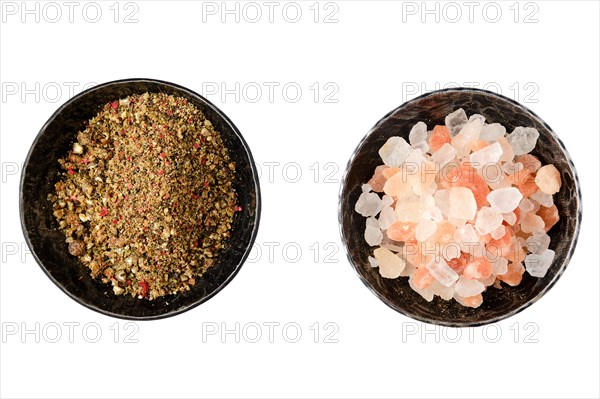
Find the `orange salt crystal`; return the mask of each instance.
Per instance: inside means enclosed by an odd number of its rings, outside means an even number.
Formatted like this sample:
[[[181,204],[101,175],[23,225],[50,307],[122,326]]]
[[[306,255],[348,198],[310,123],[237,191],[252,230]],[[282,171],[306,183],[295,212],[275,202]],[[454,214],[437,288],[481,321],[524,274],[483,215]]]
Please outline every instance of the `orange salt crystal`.
[[[521,263],[514,263],[510,262],[512,263],[508,263],[508,271],[504,275],[498,276],[497,275],[498,279],[511,286],[515,286],[519,285],[522,280],[523,272],[524,274],[525,269]]]
[[[469,149],[473,152],[478,151],[488,146],[490,144],[486,141],[482,140],[475,140],[469,145]]]
[[[441,245],[445,245],[454,240],[455,226],[447,221],[442,221],[438,224],[436,232],[432,235],[428,241],[431,242],[438,243],[441,247]]]
[[[497,240],[490,237],[490,239],[486,247],[487,250],[495,254],[503,256],[509,251],[512,241],[512,235],[510,229],[506,228],[504,236]]]
[[[429,139],[429,146],[431,151],[434,152],[438,150],[445,144],[451,142],[450,130],[446,126],[440,125],[436,125],[433,130]]]
[[[386,167],[382,169],[382,174],[385,179],[389,179],[390,178],[397,173],[401,171],[402,170],[398,167]]]
[[[484,257],[478,257],[473,259],[473,261],[467,264],[464,269],[463,274],[464,277],[472,279],[484,279],[490,276],[492,272],[492,266],[488,260]]]
[[[467,307],[477,308],[478,307],[482,304],[483,300],[482,294],[478,294],[470,297],[463,298],[463,305]]]
[[[520,246],[518,242],[515,242],[514,244],[510,246],[507,252],[504,256],[509,262],[518,263],[523,262],[526,256],[524,249]]]
[[[547,207],[541,206],[537,213],[543,220],[545,224],[545,232],[549,231],[559,220],[559,214],[556,205],[552,205],[551,207]]]
[[[387,235],[391,240],[403,242],[416,242],[415,233],[416,224],[409,222],[396,222],[390,226],[387,231]]]
[[[488,205],[487,196],[490,192],[488,184],[470,164],[464,163],[459,166],[461,167],[451,169],[445,177],[450,186],[457,186],[469,188],[473,193],[478,209],[479,209],[483,206]]]
[[[517,185],[521,185],[525,183],[529,177],[531,173],[530,169],[524,168],[512,174],[507,176],[506,179],[512,184]]]
[[[374,192],[382,192],[383,190],[384,185],[387,179],[383,174],[383,171],[388,168],[386,165],[380,165],[376,167],[373,177],[368,181],[368,183]]]
[[[534,173],[541,167],[541,163],[539,159],[535,156],[530,154],[522,154],[524,155],[520,155],[515,158],[515,162],[518,162],[522,164],[525,168],[526,169],[530,171],[530,173]]]
[[[421,266],[417,268],[412,277],[413,284],[420,289],[424,289],[430,286],[434,282],[434,278],[429,272],[425,266]]]
[[[534,176],[530,174],[525,181],[521,184],[517,185],[517,187],[523,196],[523,197],[528,198],[539,189],[535,181],[535,176]]]
[[[462,252],[461,251],[461,255],[457,258],[452,259],[448,261],[447,262],[448,266],[450,266],[456,273],[460,275],[463,273],[464,269],[469,262],[470,255],[468,253]]]

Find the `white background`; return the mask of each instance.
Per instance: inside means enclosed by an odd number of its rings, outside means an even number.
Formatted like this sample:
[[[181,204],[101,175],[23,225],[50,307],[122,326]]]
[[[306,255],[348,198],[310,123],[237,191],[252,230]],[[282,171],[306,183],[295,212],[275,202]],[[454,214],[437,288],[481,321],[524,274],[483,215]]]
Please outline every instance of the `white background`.
[[[2,2],[1,51],[1,230],[2,252],[0,304],[2,330],[0,394],[4,397],[444,397],[599,397],[598,149],[599,145],[599,5],[596,1],[474,2],[376,2],[356,1],[279,3],[183,2],[150,1],[82,3],[6,2]],[[26,249],[18,218],[18,170],[38,130],[59,105],[87,85],[128,77],[157,78],[177,83],[204,94],[233,120],[249,143],[262,173],[263,214],[253,258],[221,293],[196,309],[170,319],[130,324],[98,314],[73,302],[48,280]],[[348,158],[364,134],[387,112],[423,92],[450,85],[486,87],[522,102],[544,118],[560,136],[576,162],[583,192],[584,216],[578,247],[564,276],[544,298],[526,311],[488,328],[456,330],[423,325],[388,309],[364,286],[346,260],[338,234],[337,201],[339,182]],[[224,6],[239,12],[222,15]],[[294,24],[298,7],[303,14]],[[275,88],[269,99],[268,84]]]

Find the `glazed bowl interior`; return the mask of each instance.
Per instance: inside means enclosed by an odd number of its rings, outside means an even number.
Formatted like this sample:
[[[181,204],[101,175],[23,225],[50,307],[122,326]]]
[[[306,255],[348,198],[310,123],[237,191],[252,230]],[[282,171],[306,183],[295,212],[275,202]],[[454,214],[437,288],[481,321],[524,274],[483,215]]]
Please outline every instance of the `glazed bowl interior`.
[[[574,251],[581,221],[581,197],[577,175],[572,161],[563,144],[549,126],[531,111],[512,100],[492,92],[460,88],[435,91],[416,98],[402,105],[381,119],[362,140],[351,157],[341,186],[339,217],[342,238],[350,262],[364,283],[386,304],[402,314],[421,321],[448,326],[474,326],[495,322],[510,316],[526,308],[540,298],[557,280],[564,271]],[[388,279],[381,277],[377,268],[370,267],[368,260],[374,249],[365,242],[364,235],[366,219],[353,210],[361,191],[361,186],[370,179],[376,166],[382,164],[377,150],[392,136],[401,136],[407,140],[411,127],[419,121],[425,122],[430,130],[436,125],[443,125],[445,116],[459,108],[463,108],[468,115],[477,113],[483,115],[488,123],[502,123],[509,133],[517,126],[535,127],[541,133],[533,153],[545,164],[553,163],[561,174],[563,188],[553,197],[561,219],[548,233],[551,238],[550,248],[557,252],[554,261],[544,278],[535,278],[525,272],[522,283],[515,287],[509,287],[504,284],[502,289],[488,288],[483,294],[484,300],[481,306],[474,309],[461,306],[455,300],[445,301],[436,296],[432,302],[428,302],[409,287],[408,278]]]
[[[102,84],[77,95],[58,109],[41,129],[28,154],[21,179],[20,198],[21,223],[26,240],[37,262],[52,281],[74,300],[92,309],[111,316],[130,319],[152,319],[175,315],[200,304],[219,292],[237,273],[247,257],[256,236],[260,214],[260,192],[257,174],[250,150],[237,128],[221,111],[201,96],[183,87],[167,82],[143,79],[129,79]],[[63,157],[71,147],[77,133],[85,128],[85,122],[96,115],[105,104],[133,94],[142,94],[146,92],[170,94],[183,97],[196,106],[215,126],[236,165],[236,173],[234,185],[242,210],[234,216],[231,235],[226,247],[218,256],[216,264],[202,276],[191,290],[180,294],[161,297],[151,301],[127,296],[116,296],[110,285],[90,277],[89,269],[69,254],[63,233],[58,230],[58,224],[53,215],[52,206],[46,196],[54,191],[54,184],[59,180],[59,166],[58,159]]]

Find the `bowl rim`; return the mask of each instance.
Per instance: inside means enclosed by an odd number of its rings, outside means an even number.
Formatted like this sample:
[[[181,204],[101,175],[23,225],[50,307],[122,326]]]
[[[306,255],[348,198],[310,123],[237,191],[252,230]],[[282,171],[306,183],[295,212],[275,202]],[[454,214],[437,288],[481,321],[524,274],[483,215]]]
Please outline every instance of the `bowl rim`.
[[[404,102],[400,105],[387,113],[375,123],[363,137],[352,152],[341,180],[338,196],[338,222],[340,237],[348,260],[352,268],[366,287],[386,305],[397,312],[412,319],[426,323],[448,327],[476,327],[498,322],[519,313],[535,303],[551,289],[562,275],[570,262],[577,244],[582,220],[582,194],[578,174],[572,159],[563,142],[549,125],[534,112],[522,104],[510,98],[492,91],[482,89],[466,87],[454,87],[427,92]],[[359,267],[352,258],[343,227],[343,208],[348,205],[343,203],[343,196],[346,189],[346,183],[351,166],[359,150],[370,136],[389,118],[397,112],[413,103],[429,97],[452,92],[475,92],[479,94],[495,97],[499,100],[507,102],[522,109],[527,112],[548,130],[553,139],[558,143],[573,173],[577,204],[576,222],[572,240],[556,274],[541,290],[537,295],[517,308],[504,314],[487,319],[471,322],[463,322],[452,320],[435,320],[411,313],[397,306],[367,281],[359,271]]]
[[[32,143],[23,164],[19,184],[19,212],[20,224],[24,235],[25,241],[38,265],[52,282],[73,300],[79,304],[99,313],[116,318],[128,320],[158,320],[178,315],[196,307],[212,298],[227,286],[238,273],[250,254],[257,235],[260,222],[262,204],[259,178],[255,162],[249,146],[240,131],[227,115],[203,96],[183,86],[163,80],[148,78],[124,78],[105,82],[86,89],[64,102],[48,119],[41,128]],[[256,201],[254,220],[249,242],[234,270],[215,290],[185,306],[162,314],[142,316],[138,316],[114,312],[100,308],[93,303],[88,303],[69,291],[56,279],[52,276],[39,257],[32,243],[25,221],[25,206],[23,196],[23,191],[26,175],[26,166],[30,163],[32,154],[38,143],[45,133],[49,125],[69,106],[88,94],[112,85],[130,84],[131,83],[151,83],[174,88],[196,98],[213,111],[230,127],[240,141],[247,155],[256,189],[255,193]]]

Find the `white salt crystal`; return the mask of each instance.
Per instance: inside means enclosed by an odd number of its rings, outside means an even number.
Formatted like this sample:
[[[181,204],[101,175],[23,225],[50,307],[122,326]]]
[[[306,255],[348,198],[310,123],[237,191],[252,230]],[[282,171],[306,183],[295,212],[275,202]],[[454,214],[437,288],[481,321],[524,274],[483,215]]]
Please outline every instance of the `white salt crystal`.
[[[432,301],[434,297],[434,293],[432,288],[431,285],[425,289],[421,289],[414,284],[414,282],[413,278],[414,274],[410,276],[409,281],[409,286],[416,292],[423,297],[426,301],[430,302]]]
[[[451,142],[452,146],[456,149],[457,155],[459,159],[469,154],[470,150],[469,146],[473,141],[478,140],[482,127],[481,120],[475,119],[465,124],[458,134],[452,138]]]
[[[527,238],[526,244],[528,251],[534,254],[541,254],[547,250],[549,246],[551,240],[549,236],[546,234],[537,233]]]
[[[433,196],[434,195],[432,195],[425,194],[420,197],[421,199],[421,203],[425,209],[435,207],[435,200]]]
[[[487,195],[487,199],[492,207],[502,213],[506,213],[514,211],[517,207],[523,198],[523,196],[519,190],[515,187],[507,187],[493,190]]]
[[[457,152],[455,148],[449,143],[446,143],[436,151],[431,157],[437,168],[439,170],[443,167],[450,162],[455,159]]]
[[[477,216],[475,224],[475,228],[480,235],[484,235],[490,233],[497,228],[502,224],[503,219],[501,214],[495,210],[489,207],[484,206],[477,212]]]
[[[443,215],[448,216],[450,213],[450,194],[449,190],[443,189],[437,191],[434,195],[434,197],[436,205],[440,210]]]
[[[367,193],[372,191],[372,187],[367,183],[361,186],[361,189],[363,193]]]
[[[512,147],[515,155],[521,155],[526,154],[532,151],[535,147],[539,136],[539,132],[535,128],[527,127],[516,127],[513,132],[506,136],[507,141]]]
[[[379,222],[373,217],[367,218],[367,223],[364,234],[365,241],[371,246],[376,246],[381,244],[383,238],[383,234],[379,226]]]
[[[473,114],[469,117],[468,121],[470,122],[474,120],[478,120],[481,124],[483,126],[485,121],[485,117],[479,114]]]
[[[450,216],[457,219],[464,219],[469,220],[474,219],[477,209],[477,205],[473,193],[469,188],[463,187],[453,187],[449,189],[450,197],[449,199],[450,203]]]
[[[491,232],[491,236],[493,239],[498,240],[503,237],[506,233],[506,231],[505,226],[501,224],[498,228]]]
[[[498,256],[493,262],[490,258],[490,262],[492,266],[492,273],[495,275],[500,276],[506,274],[508,270],[508,261],[505,257]]]
[[[428,207],[422,212],[422,217],[433,221],[437,223],[441,222],[443,220],[443,216],[441,211],[440,210],[437,206],[430,206],[432,207]]]
[[[466,243],[475,243],[479,242],[479,237],[473,228],[472,224],[466,224],[461,227],[456,229],[455,234],[455,240],[459,242]]]
[[[409,141],[411,145],[414,145],[427,139],[427,127],[425,123],[421,121],[419,122],[413,126],[409,134]]]
[[[405,266],[405,261],[401,258],[386,248],[381,247],[374,250],[374,256],[379,264],[379,271],[382,277],[387,278],[393,279],[399,277],[401,273]]]
[[[519,209],[522,214],[525,214],[533,210],[534,208],[534,206],[532,202],[527,198],[523,198],[520,203],[519,205]]]
[[[457,281],[455,287],[455,293],[463,297],[470,297],[479,294],[485,290],[485,286],[480,282],[478,280],[470,279],[464,277],[460,277]]]
[[[446,287],[441,284],[436,280],[434,280],[431,285],[430,287],[434,294],[439,296],[444,300],[448,300],[452,299],[455,292],[455,287],[453,283],[450,287]]]
[[[355,211],[365,217],[375,216],[379,213],[382,207],[381,199],[380,199],[378,194],[374,193],[363,192],[359,197],[356,203],[355,207]]]
[[[368,259],[369,263],[372,268],[378,267],[379,265],[377,261],[374,257],[370,256],[368,256]]]
[[[385,165],[392,167],[397,167],[401,165],[409,154],[410,146],[404,138],[394,136],[389,138],[383,146],[379,150],[379,154],[383,161]]]
[[[416,223],[420,222],[422,214],[424,208],[420,202],[412,201],[399,201],[396,205],[395,210],[397,214],[398,220],[402,222],[409,222]]]
[[[461,108],[446,116],[445,120],[445,124],[450,130],[452,136],[456,135],[460,130],[466,124],[468,120],[467,116],[464,110]]]
[[[540,254],[531,254],[526,256],[525,261],[525,268],[529,274],[535,277],[544,277],[546,274],[553,261],[556,253],[552,250],[548,249]]]
[[[545,207],[550,207],[554,204],[553,200],[553,196],[550,194],[545,193],[540,190],[541,191],[537,191],[530,196],[530,198],[536,201],[541,205]]]
[[[485,141],[492,142],[505,135],[506,131],[505,127],[498,123],[494,123],[490,124],[485,124],[482,128],[481,134],[480,135],[480,139]]]
[[[393,204],[394,200],[395,199],[391,196],[387,195],[383,195],[382,200],[382,206],[387,207],[385,206],[390,206]]]
[[[379,222],[379,228],[382,230],[386,230],[393,224],[398,221],[397,215],[395,211],[392,207],[386,206],[381,210],[378,220]]]
[[[517,220],[516,214],[513,212],[509,212],[507,213],[503,213],[502,216],[505,222],[506,221],[511,227],[512,225],[513,227]]]
[[[420,242],[424,242],[434,234],[437,229],[437,224],[431,220],[427,219],[422,219],[417,225],[415,229],[415,235],[416,239]]]
[[[451,286],[458,279],[458,275],[452,268],[448,266],[446,262],[442,257],[434,256],[433,258],[426,266],[432,276],[437,280],[443,285],[447,287]]]
[[[424,140],[422,141],[421,141],[412,145],[412,149],[420,150],[422,154],[423,153],[424,154],[428,152],[430,148],[428,142]]]
[[[470,161],[476,169],[480,169],[486,166],[491,164],[495,164],[501,157],[503,152],[501,145],[497,142],[494,143],[483,148],[470,154]]]
[[[487,183],[492,190],[494,190],[511,187],[512,183],[507,179],[505,178],[501,178],[496,181]]]

